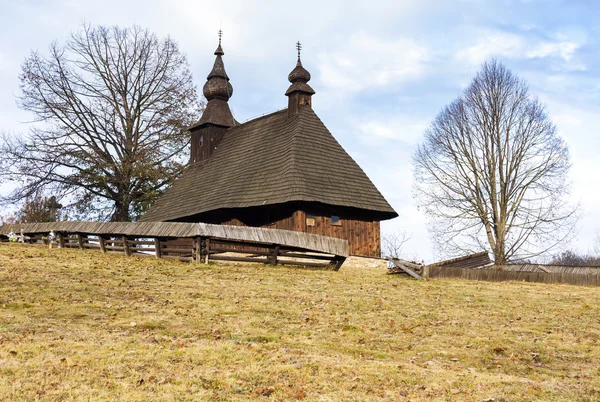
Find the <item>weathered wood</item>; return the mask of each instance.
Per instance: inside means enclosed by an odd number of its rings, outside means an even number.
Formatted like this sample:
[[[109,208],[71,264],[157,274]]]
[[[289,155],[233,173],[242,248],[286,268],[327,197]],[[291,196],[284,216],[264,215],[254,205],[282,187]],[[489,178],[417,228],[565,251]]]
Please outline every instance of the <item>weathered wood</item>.
[[[211,239],[207,238],[205,240],[205,257],[204,255],[205,260],[204,263],[207,264],[209,263],[210,255],[210,240]]]
[[[539,271],[513,271],[493,269],[446,268],[444,267],[431,267],[429,274],[430,278],[457,278],[470,280],[489,281],[497,282],[500,281],[518,281],[548,283],[559,283],[583,286],[600,286],[600,275],[588,274],[566,273],[547,273]]]
[[[334,263],[334,271],[339,271],[346,259],[345,257],[335,257],[333,261]]]
[[[154,237],[155,250],[155,254],[156,258],[161,258],[162,256],[161,249],[161,245],[160,238],[156,237],[155,239]]]
[[[182,253],[191,254],[193,253],[193,249],[186,249],[176,248],[162,247],[161,251],[163,252],[161,253]]]
[[[402,264],[399,259],[393,258],[389,258],[388,261],[390,261],[394,266],[396,268],[414,278],[418,280],[423,280],[423,278],[405,265],[404,265],[403,261]],[[393,273],[395,272],[391,272],[389,273]]]
[[[273,250],[271,258],[270,256],[270,261],[271,265],[277,265],[278,260],[277,260],[280,249],[280,246],[276,244]]]
[[[81,249],[85,248],[84,247],[83,239],[81,234],[79,233],[78,233],[75,235],[77,240],[78,246]]]
[[[98,241],[100,246],[100,250],[104,253],[106,252],[106,245],[104,237],[102,235],[98,235]]]
[[[133,245],[154,245],[154,241],[152,240],[144,240],[144,241],[128,239],[128,244]]]
[[[58,248],[63,248],[64,246],[64,237],[62,233],[58,232],[57,232]]]
[[[83,233],[95,235],[145,237],[177,238],[202,236],[214,239],[230,240],[238,242],[253,242],[265,244],[279,244],[286,247],[296,247],[308,250],[344,256],[348,256],[348,241],[342,239],[287,230],[199,223],[167,222],[88,222],[62,221],[60,222],[37,223],[18,225],[5,225],[0,228],[0,233],[7,234],[12,231],[16,233],[22,231],[30,234],[37,233],[60,232]]]
[[[268,263],[271,261],[267,258],[257,258],[238,256],[211,255],[212,260],[228,261],[245,262]]]
[[[129,246],[127,238],[127,236],[123,236],[122,238],[124,253],[125,251],[126,256],[131,256],[131,252]]]
[[[306,259],[327,260],[331,260],[335,257],[330,255],[306,254],[300,253],[287,252],[283,252],[283,250],[280,254],[281,257],[295,258]]]
[[[202,261],[202,238],[197,236],[194,240],[194,244],[195,248],[194,247],[195,257],[194,255],[196,264],[197,263],[201,263]]]

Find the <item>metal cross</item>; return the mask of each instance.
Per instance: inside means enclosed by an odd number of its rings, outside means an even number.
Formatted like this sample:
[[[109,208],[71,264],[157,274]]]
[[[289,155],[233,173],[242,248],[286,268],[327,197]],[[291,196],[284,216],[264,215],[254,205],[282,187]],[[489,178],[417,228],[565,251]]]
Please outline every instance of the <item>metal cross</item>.
[[[296,45],[296,46],[298,53],[298,59],[300,59],[300,54],[302,47],[301,43],[298,41]]]
[[[218,31],[219,41],[219,45],[221,45],[221,40],[223,33],[221,29]]]

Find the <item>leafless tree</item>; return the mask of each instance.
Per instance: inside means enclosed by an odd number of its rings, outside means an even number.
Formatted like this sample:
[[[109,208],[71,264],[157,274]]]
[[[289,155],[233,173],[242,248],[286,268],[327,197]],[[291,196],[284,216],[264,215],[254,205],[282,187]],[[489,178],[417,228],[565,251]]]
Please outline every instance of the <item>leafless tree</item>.
[[[570,166],[568,148],[558,135],[543,106],[536,98],[530,95],[527,84],[495,59],[484,64],[464,93],[442,110],[425,133],[425,139],[413,155],[417,200],[428,217],[432,238],[444,254],[455,254],[491,248],[497,265],[518,258],[529,258],[547,251],[568,240],[572,234],[577,215],[577,207],[570,206],[566,200],[570,187],[566,177]]]
[[[1,162],[0,180],[20,183],[19,187],[3,199],[4,204],[22,201],[40,191],[58,195],[60,200],[69,199],[78,211],[97,218],[127,221],[136,218],[157,195],[161,193],[182,170],[189,141],[185,128],[199,118],[203,105],[198,97],[186,57],[171,38],[161,39],[147,30],[138,27],[126,28],[84,25],[80,31],[72,34],[64,46],[51,44],[48,57],[33,51],[22,66],[19,106],[35,116],[34,126],[27,135],[19,136],[5,134],[1,146]]]
[[[404,249],[405,244],[411,239],[411,235],[405,231],[399,230],[395,232],[385,233],[382,237],[382,258],[389,257],[400,259],[404,257],[405,250]]]

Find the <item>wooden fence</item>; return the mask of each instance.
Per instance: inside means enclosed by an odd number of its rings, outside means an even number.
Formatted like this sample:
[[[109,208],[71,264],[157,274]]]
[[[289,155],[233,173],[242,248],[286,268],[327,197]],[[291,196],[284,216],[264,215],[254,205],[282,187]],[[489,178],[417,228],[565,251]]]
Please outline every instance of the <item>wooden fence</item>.
[[[508,265],[506,269],[499,269],[495,266],[484,269],[454,268],[436,267],[429,267],[428,277],[433,278],[456,278],[485,281],[519,281],[549,283],[555,284],[560,283],[584,286],[600,286],[600,270],[592,271],[586,274],[574,273],[531,271],[511,270]]]
[[[23,242],[48,244],[48,237],[51,232],[56,236],[56,246],[63,248],[96,249],[102,252],[123,253],[128,256],[167,258],[204,263],[214,260],[261,263],[274,265],[283,264],[317,267],[330,267],[338,271],[348,255],[348,244],[346,240],[284,230],[207,224],[201,223],[147,222],[140,223],[95,222],[57,222],[33,224],[11,225],[0,226],[0,240],[7,241],[9,232],[17,234]]]

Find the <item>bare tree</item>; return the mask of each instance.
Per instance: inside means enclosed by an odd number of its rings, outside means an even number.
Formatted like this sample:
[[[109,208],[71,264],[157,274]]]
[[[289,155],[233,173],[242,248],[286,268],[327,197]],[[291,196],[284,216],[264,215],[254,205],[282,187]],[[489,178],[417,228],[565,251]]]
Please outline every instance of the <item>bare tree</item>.
[[[404,257],[404,247],[407,242],[411,239],[411,235],[405,231],[399,230],[395,232],[385,233],[382,237],[382,258],[390,257],[398,259]]]
[[[570,190],[567,175],[570,166],[568,148],[558,135],[542,104],[529,94],[527,85],[498,61],[492,60],[484,64],[464,93],[442,110],[425,133],[425,139],[413,155],[417,197],[421,208],[428,215],[432,238],[444,254],[456,254],[491,247],[497,265],[516,258],[529,258],[543,253],[568,240],[571,236],[576,218],[576,207],[570,207],[565,199]]]
[[[136,218],[156,196],[160,194],[182,170],[190,139],[184,129],[199,118],[203,105],[199,100],[185,56],[171,38],[160,39],[147,30],[138,27],[126,28],[83,25],[81,32],[73,33],[64,46],[53,43],[47,58],[34,51],[22,64],[20,107],[34,115],[36,124],[26,136],[5,135],[0,149],[2,160],[0,180],[18,182],[18,188],[3,199],[5,204],[21,201],[42,190],[69,200],[78,211],[97,218],[124,221]]]

